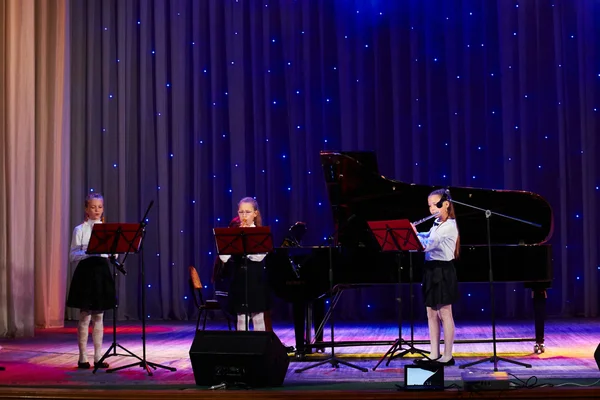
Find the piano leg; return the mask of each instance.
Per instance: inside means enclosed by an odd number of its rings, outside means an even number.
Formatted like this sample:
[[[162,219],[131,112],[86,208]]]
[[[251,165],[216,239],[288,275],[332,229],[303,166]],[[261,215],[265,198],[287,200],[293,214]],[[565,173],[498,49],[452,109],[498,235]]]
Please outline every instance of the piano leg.
[[[305,323],[307,315],[307,307],[305,303],[301,302],[293,302],[292,307],[295,338],[296,356],[297,358],[301,358],[311,349],[306,349],[305,344]]]
[[[293,316],[296,347],[296,354],[297,358],[302,358],[307,354],[312,354],[312,348],[306,345],[312,343],[312,335],[313,325],[315,332],[324,320],[325,310],[325,303],[324,299],[318,299],[311,303],[294,302],[292,306],[293,310]],[[320,334],[315,336],[315,341],[319,342],[323,341],[323,330]],[[324,352],[324,348],[318,348],[317,352]]]
[[[320,325],[321,325],[324,319],[325,315],[325,301],[322,297],[314,301],[312,306],[313,322],[315,333]],[[323,342],[323,329],[319,334],[315,336],[315,342]],[[318,352],[324,352],[324,348],[323,347],[315,349]]]
[[[546,307],[547,293],[546,289],[542,288],[532,288],[532,295],[534,306],[534,312],[535,334],[536,343],[534,346],[534,353],[545,353],[544,337],[544,333],[546,314]]]

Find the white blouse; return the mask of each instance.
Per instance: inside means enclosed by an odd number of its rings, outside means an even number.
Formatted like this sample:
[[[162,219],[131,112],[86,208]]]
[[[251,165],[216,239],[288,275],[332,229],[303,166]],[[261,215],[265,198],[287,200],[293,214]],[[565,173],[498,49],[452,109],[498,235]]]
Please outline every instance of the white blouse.
[[[98,255],[90,255],[86,254],[91,235],[93,225],[97,223],[103,223],[99,220],[95,221],[89,220],[74,228],[70,249],[69,258],[70,262],[78,262],[89,257],[98,256]],[[99,256],[108,258],[108,254],[103,254]]]
[[[259,262],[260,262],[265,258],[267,254],[265,253],[259,253],[257,254],[250,254],[247,256],[250,261]],[[225,263],[230,259],[231,255],[219,255],[220,260],[224,263]],[[250,227],[255,227],[255,226],[254,222]]]
[[[434,224],[428,232],[418,233],[418,237],[425,249],[425,259],[428,261],[438,260],[436,261],[450,261],[454,259],[454,254],[458,237],[458,229],[455,219],[448,219],[442,223],[437,218]]]

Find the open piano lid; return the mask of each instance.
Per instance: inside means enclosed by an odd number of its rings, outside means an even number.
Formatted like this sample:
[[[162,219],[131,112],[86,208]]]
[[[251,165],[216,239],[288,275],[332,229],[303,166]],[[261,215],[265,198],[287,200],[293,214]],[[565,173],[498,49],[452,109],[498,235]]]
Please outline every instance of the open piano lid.
[[[340,152],[322,151],[320,155],[335,225],[339,230],[337,240],[342,246],[377,247],[376,243],[368,228],[367,221],[378,220],[408,219],[412,222],[429,215],[427,197],[430,192],[441,187],[406,183],[381,176],[378,169],[375,152]],[[553,212],[547,201],[537,194],[525,191],[485,189],[462,187],[448,187],[452,199],[497,213],[539,224],[541,228],[492,214],[490,221],[491,241],[492,245],[536,245],[545,243],[551,238],[553,230]],[[487,245],[485,213],[456,203],[455,208],[460,235],[461,245]]]

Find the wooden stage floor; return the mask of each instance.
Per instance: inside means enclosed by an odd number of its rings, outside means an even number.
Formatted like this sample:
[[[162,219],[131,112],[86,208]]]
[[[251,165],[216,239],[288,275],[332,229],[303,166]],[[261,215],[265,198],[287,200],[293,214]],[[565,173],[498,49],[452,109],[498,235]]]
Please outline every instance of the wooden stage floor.
[[[77,369],[76,324],[68,321],[65,328],[36,331],[35,338],[8,340],[0,339],[0,365],[7,369],[0,372],[0,399],[15,398],[193,398],[373,398],[412,398],[416,394],[396,390],[403,384],[404,365],[411,364],[416,355],[394,359],[388,367],[383,362],[376,371],[371,370],[389,346],[343,347],[336,350],[340,358],[366,368],[368,373],[344,366],[336,369],[326,365],[297,374],[295,370],[311,364],[318,356],[303,362],[292,360],[283,387],[265,389],[217,391],[195,385],[189,354],[195,327],[194,322],[163,322],[149,321],[147,328],[147,361],[177,368],[175,373],[160,368],[150,377],[140,366],[110,373]],[[503,398],[600,398],[600,371],[594,359],[594,352],[600,341],[600,319],[564,319],[548,321],[546,327],[546,353],[533,355],[533,342],[510,342],[497,344],[498,356],[531,364],[531,369],[499,361],[499,370],[510,374],[513,389],[501,393]],[[462,372],[483,373],[493,372],[493,363],[486,363],[460,370],[458,365],[492,356],[492,343],[465,343],[454,346],[457,366],[444,368],[446,385],[462,386]],[[397,336],[397,326],[392,322],[380,323],[341,323],[336,326],[336,341],[394,340]],[[117,342],[137,355],[142,356],[141,323],[118,322]],[[498,321],[497,338],[534,337],[532,321],[514,322]],[[491,339],[491,326],[485,322],[469,323],[457,321],[456,339]],[[418,398],[459,398],[474,395],[456,388],[438,392],[418,392]],[[278,324],[273,328],[281,341],[290,345],[294,343],[292,324]],[[112,321],[105,320],[104,352],[112,342]],[[115,356],[108,359],[112,367],[129,364],[136,360],[129,357]],[[424,323],[419,322],[415,327],[415,340],[427,340],[427,331]],[[209,322],[209,328],[224,329],[223,323]],[[410,336],[407,323],[403,330],[404,339]],[[495,396],[479,391],[475,397]],[[90,334],[89,354],[93,351]],[[526,384],[531,389],[518,391]],[[427,345],[416,346],[428,350]]]

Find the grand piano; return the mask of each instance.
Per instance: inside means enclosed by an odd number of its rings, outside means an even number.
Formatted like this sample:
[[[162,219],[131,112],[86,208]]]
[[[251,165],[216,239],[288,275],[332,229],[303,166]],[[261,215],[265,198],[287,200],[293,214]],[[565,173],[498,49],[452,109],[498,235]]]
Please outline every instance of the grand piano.
[[[409,281],[409,271],[413,271],[412,282],[420,282],[424,257],[422,253],[400,255],[381,252],[375,238],[367,226],[367,221],[406,219],[416,221],[426,216],[428,212],[426,201],[428,194],[439,187],[407,183],[383,177],[379,172],[375,152],[335,152],[323,151],[320,155],[336,230],[332,255],[333,279],[335,287],[353,288],[368,285],[395,284]],[[536,337],[534,351],[543,352],[546,289],[550,287],[552,279],[552,250],[548,243],[553,231],[553,214],[550,205],[540,196],[532,192],[508,190],[492,190],[463,187],[448,187],[452,200],[536,224],[536,226],[494,214],[489,218],[493,276],[494,282],[520,282],[532,289]],[[310,344],[310,322],[298,311],[329,294],[329,263],[330,249],[326,247],[286,247],[276,248],[266,259],[266,267],[271,287],[277,296],[295,304],[296,351],[308,353],[319,344]],[[455,262],[459,282],[489,282],[488,248],[485,212],[455,203],[461,243],[460,256]],[[315,326],[323,319],[320,311],[315,320]],[[413,268],[406,268],[411,262]],[[398,265],[406,266],[399,270]]]

